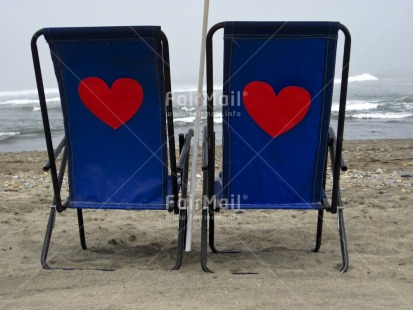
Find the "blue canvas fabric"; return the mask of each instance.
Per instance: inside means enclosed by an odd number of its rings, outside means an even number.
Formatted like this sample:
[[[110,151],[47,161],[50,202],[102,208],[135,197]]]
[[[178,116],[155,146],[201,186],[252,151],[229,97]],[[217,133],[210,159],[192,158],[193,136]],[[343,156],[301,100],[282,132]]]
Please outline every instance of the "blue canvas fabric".
[[[68,152],[69,207],[78,208],[129,209],[165,209],[168,190],[168,173],[165,105],[165,94],[160,27],[99,27],[95,28],[44,28],[44,35],[50,47],[61,98]],[[79,93],[80,82],[93,76],[104,81],[109,88],[118,80],[126,78],[138,82],[142,88],[143,98],[139,110],[118,128],[114,129],[96,116],[84,103]]]
[[[220,186],[224,207],[233,208],[321,209],[323,173],[325,162],[329,122],[332,100],[337,39],[339,27],[339,23],[323,22],[226,22],[224,29],[223,146],[223,174]],[[246,109],[243,99],[243,93],[245,86],[254,81],[266,82],[278,96],[283,89],[292,86],[307,90],[311,97],[311,104],[305,117],[292,128],[278,136],[273,137],[260,127]]]

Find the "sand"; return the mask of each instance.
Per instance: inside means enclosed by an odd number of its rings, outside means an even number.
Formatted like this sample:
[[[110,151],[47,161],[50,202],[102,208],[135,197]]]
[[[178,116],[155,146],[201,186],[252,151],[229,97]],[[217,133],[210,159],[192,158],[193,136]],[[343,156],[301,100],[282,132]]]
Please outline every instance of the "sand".
[[[177,220],[165,211],[84,211],[88,250],[84,251],[80,248],[75,211],[70,210],[58,215],[49,256],[51,265],[86,268],[112,268],[116,271],[78,270],[70,271],[41,269],[40,256],[52,193],[50,177],[40,169],[46,160],[45,152],[0,153],[0,308],[9,309],[89,308],[100,309],[136,309],[140,308],[167,309],[249,309],[253,307],[259,309],[413,309],[413,140],[346,141],[344,153],[350,168],[342,177],[342,194],[345,204],[345,216],[350,260],[350,267],[346,275],[339,272],[341,257],[335,216],[327,213],[322,247],[319,253],[313,253],[317,213],[312,211],[307,212],[258,210],[249,212],[222,211],[217,217],[217,243],[219,247],[241,250],[239,254],[209,254],[209,267],[216,272],[211,274],[203,273],[199,263],[200,253],[200,228],[199,209],[194,225],[194,239],[193,252],[185,253],[183,267],[178,271],[170,271],[174,264],[177,230]]]

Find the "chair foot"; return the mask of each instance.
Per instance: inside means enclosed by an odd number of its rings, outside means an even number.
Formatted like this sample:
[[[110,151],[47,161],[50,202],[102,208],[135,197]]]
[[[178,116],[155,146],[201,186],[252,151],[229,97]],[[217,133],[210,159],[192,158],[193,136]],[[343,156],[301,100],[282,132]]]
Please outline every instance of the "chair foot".
[[[318,252],[321,246],[322,237],[323,221],[324,210],[319,210],[318,213],[317,229],[316,238],[316,244],[313,250],[314,253]]]
[[[218,250],[215,245],[210,243],[210,248],[213,253],[218,254],[235,254],[240,253],[240,251],[234,250]]]
[[[76,270],[87,270],[110,271],[114,271],[114,269],[85,269],[81,268],[65,267],[54,267],[50,266],[47,262],[47,258],[51,240],[53,228],[54,228],[56,216],[56,209],[55,207],[51,207],[46,231],[42,250],[41,257],[41,264],[44,269],[49,270],[63,270],[67,271]],[[83,246],[82,244],[82,247],[84,250]]]
[[[179,270],[182,264],[183,258],[183,253],[185,245],[186,234],[187,216],[187,210],[181,210],[179,215],[179,219],[178,244],[177,255],[176,259],[176,263],[172,270]]]
[[[348,270],[349,264],[348,251],[347,246],[346,235],[344,221],[343,208],[338,208],[338,225],[340,241],[341,248],[342,254],[342,259],[343,263],[341,268],[339,272],[344,273]]]
[[[214,273],[213,271],[209,269],[206,265],[206,259],[205,261],[201,261],[202,270],[207,273]]]
[[[56,215],[56,211],[55,207],[51,207],[46,231],[42,250],[41,257],[41,264],[44,269],[53,269],[48,265],[47,261],[47,257],[51,238],[55,220]]]
[[[215,228],[214,211],[211,211],[210,209],[209,228],[209,246],[212,252],[218,254],[233,254],[240,253],[240,251],[232,250],[220,250],[216,248],[215,243]]]
[[[207,247],[208,239],[207,241],[208,225],[208,210],[207,208],[203,208],[202,213],[202,219],[201,240],[201,266],[203,271],[209,273],[214,273],[207,266]]]

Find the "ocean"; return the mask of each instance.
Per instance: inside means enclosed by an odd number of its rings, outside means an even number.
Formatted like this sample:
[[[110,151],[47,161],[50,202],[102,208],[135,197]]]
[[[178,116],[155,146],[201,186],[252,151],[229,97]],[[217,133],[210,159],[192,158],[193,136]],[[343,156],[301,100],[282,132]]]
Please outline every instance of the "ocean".
[[[399,74],[373,75],[367,73],[350,77],[348,92],[345,129],[345,139],[350,140],[373,139],[398,139],[413,138],[413,74]],[[8,152],[42,150],[46,149],[43,132],[43,127],[38,99],[37,90],[23,90],[19,91],[0,91],[0,152]],[[176,135],[185,132],[194,126],[197,96],[196,86],[173,86],[174,121]],[[64,133],[59,94],[57,89],[46,89],[46,96],[49,109],[49,115],[55,146],[60,141]],[[339,80],[336,80],[332,110],[331,125],[336,126],[338,107]],[[221,133],[222,117],[219,104],[214,110],[217,142],[221,144]],[[220,98],[221,94],[217,88],[215,97]],[[205,113],[201,120],[205,123]]]

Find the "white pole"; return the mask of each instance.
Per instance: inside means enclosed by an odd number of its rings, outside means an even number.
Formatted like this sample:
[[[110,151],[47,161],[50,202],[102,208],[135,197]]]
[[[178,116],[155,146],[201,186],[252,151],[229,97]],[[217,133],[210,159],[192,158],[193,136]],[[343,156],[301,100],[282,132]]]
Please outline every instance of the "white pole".
[[[193,216],[195,196],[195,192],[197,169],[198,150],[199,146],[200,126],[201,117],[202,113],[203,101],[203,84],[204,80],[205,58],[205,45],[208,22],[209,4],[209,0],[204,0],[203,21],[201,40],[200,59],[199,73],[198,82],[197,105],[196,112],[194,134],[194,138],[192,148],[191,180],[190,185],[190,195],[189,206],[187,214],[188,218],[187,225],[186,240],[186,244],[185,251],[187,252],[191,251],[192,239]]]

